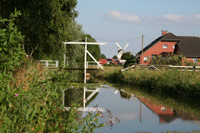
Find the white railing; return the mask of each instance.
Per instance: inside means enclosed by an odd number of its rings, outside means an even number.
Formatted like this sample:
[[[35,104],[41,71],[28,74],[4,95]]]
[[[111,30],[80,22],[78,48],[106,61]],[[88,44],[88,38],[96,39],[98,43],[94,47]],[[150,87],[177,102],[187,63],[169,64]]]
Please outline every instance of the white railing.
[[[100,68],[99,65],[95,64],[97,63],[93,61],[87,61],[87,65],[86,68],[94,68],[99,69]]]
[[[59,61],[53,60],[39,60],[39,62],[42,66],[49,67],[56,67],[56,69],[59,65]]]
[[[186,68],[195,69],[199,69],[200,67],[200,66],[177,66],[169,65],[169,68],[184,68],[188,69]]]

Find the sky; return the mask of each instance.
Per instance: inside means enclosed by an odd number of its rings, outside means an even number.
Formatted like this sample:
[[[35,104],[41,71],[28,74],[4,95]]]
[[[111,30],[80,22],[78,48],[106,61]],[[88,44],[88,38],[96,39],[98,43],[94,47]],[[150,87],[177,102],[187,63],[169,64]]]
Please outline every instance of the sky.
[[[101,47],[101,52],[110,58],[117,54],[117,47],[115,43],[117,42],[123,47],[128,43],[130,44],[126,50],[132,52],[134,55],[141,50],[142,46],[142,35],[144,35],[144,46],[146,46],[161,35],[161,30],[165,30],[179,36],[200,36],[200,0],[78,0],[78,4],[76,10],[80,13],[76,21],[83,26],[83,31],[89,34],[99,42],[105,42],[108,44]]]

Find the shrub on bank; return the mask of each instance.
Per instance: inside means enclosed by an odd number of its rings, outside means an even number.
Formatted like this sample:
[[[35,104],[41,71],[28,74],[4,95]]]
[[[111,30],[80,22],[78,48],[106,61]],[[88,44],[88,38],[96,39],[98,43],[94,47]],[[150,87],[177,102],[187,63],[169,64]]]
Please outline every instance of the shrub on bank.
[[[69,112],[63,111],[62,99],[63,89],[74,86],[75,87],[80,87],[80,84],[74,84],[70,83],[70,75],[62,71],[54,71],[49,72],[36,63],[31,63],[27,69],[26,65],[15,73],[15,76],[10,76],[0,73],[0,131],[11,132],[93,132],[93,130],[104,125],[98,122],[99,113],[94,114],[90,114],[84,117],[79,117],[78,113],[74,109]]]

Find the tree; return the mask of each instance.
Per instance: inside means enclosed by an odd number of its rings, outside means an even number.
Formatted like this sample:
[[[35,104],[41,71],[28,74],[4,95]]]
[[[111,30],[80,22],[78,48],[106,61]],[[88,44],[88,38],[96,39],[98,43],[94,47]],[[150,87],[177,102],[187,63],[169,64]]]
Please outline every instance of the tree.
[[[2,71],[7,72],[14,70],[14,68],[19,66],[23,60],[24,56],[25,58],[25,53],[23,49],[22,48],[24,40],[24,36],[18,30],[17,26],[15,25],[15,21],[18,16],[22,14],[19,11],[15,10],[15,12],[10,15],[9,19],[0,19],[0,73],[2,69]]]
[[[106,55],[105,54],[101,54],[100,58],[102,59],[106,59]]]
[[[99,60],[101,55],[101,53],[99,45],[88,45],[87,48],[89,52],[93,55],[96,60]],[[85,42],[86,40],[85,40],[87,36],[87,43],[88,42],[96,42],[96,41],[92,36],[88,34],[84,34],[83,37],[84,38],[80,41]],[[92,61],[93,60],[89,55],[87,59],[87,60]]]
[[[24,0],[4,0],[1,7],[2,12],[0,12],[0,17],[6,17],[13,11],[15,7],[21,11],[22,15],[18,21],[18,25],[19,29],[25,36],[24,41],[25,39],[25,49],[27,53],[33,56],[38,59],[45,57],[54,58],[62,58],[63,46],[62,42],[72,40],[69,32],[68,31],[70,24],[73,24],[75,18],[78,14],[75,8],[77,4],[77,0],[28,0],[30,1]]]
[[[133,54],[131,52],[127,52],[123,54],[121,58],[123,60],[133,60],[134,58]]]
[[[119,58],[115,55],[111,58],[116,59],[117,59]]]
[[[127,52],[123,54],[121,58],[122,60],[126,60],[125,64],[124,65],[125,69],[127,67],[135,64],[135,59],[132,53],[131,52]]]

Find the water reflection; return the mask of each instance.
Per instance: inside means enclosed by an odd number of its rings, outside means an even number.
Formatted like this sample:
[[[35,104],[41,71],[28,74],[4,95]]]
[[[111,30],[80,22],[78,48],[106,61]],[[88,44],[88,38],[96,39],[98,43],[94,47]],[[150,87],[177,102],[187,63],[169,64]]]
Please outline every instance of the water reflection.
[[[195,117],[193,116],[188,112],[184,112],[183,110],[179,110],[168,107],[165,106],[165,105],[157,103],[153,101],[149,98],[145,98],[144,96],[138,96],[137,99],[141,102],[149,109],[159,117],[159,122],[160,124],[169,123],[175,120],[176,119],[181,119],[187,121],[191,121],[191,120],[195,121],[199,121],[200,119],[200,117],[198,116]],[[123,90],[120,90],[120,96],[129,100],[129,99],[134,95]]]
[[[200,130],[200,115],[194,115],[187,107],[181,109],[172,107],[168,105],[163,104],[163,103],[145,95],[124,89],[118,89],[108,86],[100,86],[100,92],[95,95],[92,99],[90,99],[86,106],[92,107],[96,106],[103,107],[106,111],[102,115],[102,122],[106,122],[105,123],[110,126],[102,129],[98,129],[96,132],[112,133],[131,132],[153,132],[155,133],[165,131],[185,131]],[[83,99],[83,89],[79,88],[81,89],[76,89],[66,90],[65,95],[65,102],[66,102],[65,106],[68,106],[75,102],[78,103],[82,103]],[[91,94],[87,93],[87,96]],[[112,127],[112,130],[109,128]]]
[[[71,107],[76,105],[77,107],[77,105],[82,106],[83,104],[82,99],[83,101],[83,89],[81,88],[69,88],[65,90],[64,93],[64,106],[67,107]]]

